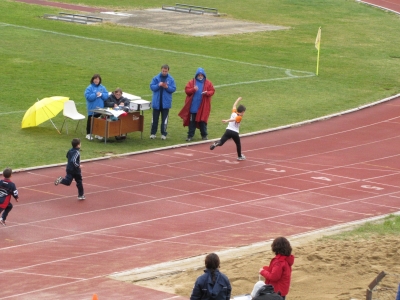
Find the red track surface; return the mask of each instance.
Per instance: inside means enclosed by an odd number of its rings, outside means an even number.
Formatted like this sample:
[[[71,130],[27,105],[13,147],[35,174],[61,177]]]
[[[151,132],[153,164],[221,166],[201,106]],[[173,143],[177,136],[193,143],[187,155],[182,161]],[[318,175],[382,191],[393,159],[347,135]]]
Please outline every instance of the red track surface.
[[[246,137],[242,137],[243,150],[248,159],[243,162],[236,161],[233,141],[210,152],[206,143],[180,148],[85,163],[83,171],[86,201],[77,202],[75,187],[54,186],[53,180],[64,173],[64,166],[28,171],[14,174],[13,179],[18,186],[21,198],[7,220],[8,226],[0,228],[1,282],[0,299],[91,299],[92,293],[97,293],[100,299],[183,299],[176,296],[108,279],[109,274],[163,262],[272,239],[278,235],[289,236],[344,223],[400,211],[400,98],[353,113],[299,127]]]
[[[0,280],[6,288],[0,289],[0,299],[90,299],[92,293],[98,293],[100,299],[167,299],[174,296],[108,279],[109,274],[154,264],[271,239],[279,235],[289,236],[343,223],[400,211],[400,98],[353,113],[298,127],[242,138],[244,152],[248,159],[243,162],[236,161],[233,141],[210,152],[206,143],[180,148],[85,163],[83,168],[86,200],[78,203],[76,187],[54,186],[54,179],[65,172],[63,166],[17,173],[13,177],[19,188],[21,200],[10,214],[7,227],[0,228],[2,264]]]
[[[380,8],[390,10],[397,13],[400,13],[400,0],[370,0],[366,1],[359,1],[362,2],[376,6]]]

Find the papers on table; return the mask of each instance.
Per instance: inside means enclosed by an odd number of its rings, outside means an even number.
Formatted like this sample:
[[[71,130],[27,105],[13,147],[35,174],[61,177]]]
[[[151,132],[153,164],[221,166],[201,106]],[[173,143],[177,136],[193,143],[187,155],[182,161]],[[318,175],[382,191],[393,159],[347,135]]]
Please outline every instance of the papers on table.
[[[120,115],[125,113],[125,111],[121,109],[122,110],[117,110],[111,109],[106,111],[110,112],[114,117],[119,117]]]
[[[247,294],[243,295],[239,295],[234,297],[233,299],[236,300],[251,300],[252,298],[250,294]]]

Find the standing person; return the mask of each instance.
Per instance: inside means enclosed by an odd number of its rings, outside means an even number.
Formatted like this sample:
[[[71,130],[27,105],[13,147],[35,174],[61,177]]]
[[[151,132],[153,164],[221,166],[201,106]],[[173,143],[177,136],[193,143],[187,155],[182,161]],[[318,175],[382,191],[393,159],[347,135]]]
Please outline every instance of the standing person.
[[[161,139],[165,141],[167,134],[167,129],[169,109],[172,107],[172,93],[176,92],[176,87],[174,79],[169,73],[169,66],[166,64],[161,67],[161,72],[153,78],[150,84],[150,88],[153,92],[152,101],[151,105],[152,105],[153,112],[150,139],[155,139],[157,131],[158,124],[160,113],[161,115],[161,124],[160,128],[161,134]]]
[[[242,100],[242,97],[239,97],[235,102],[232,109],[232,113],[230,119],[221,121],[225,123],[229,123],[224,134],[219,141],[217,141],[210,146],[210,150],[214,150],[216,146],[221,146],[228,140],[232,138],[236,145],[238,158],[236,159],[241,161],[247,159],[241,152],[241,144],[239,134],[239,129],[242,118],[246,110],[246,106],[240,105],[236,108],[238,102]]]
[[[57,187],[60,183],[67,186],[71,186],[72,180],[75,180],[78,191],[78,200],[85,200],[84,191],[82,180],[83,181],[81,172],[80,153],[81,143],[79,138],[74,138],[71,143],[73,147],[68,151],[66,156],[68,161],[66,168],[66,178],[60,177],[57,178],[54,183]]]
[[[288,240],[284,237],[277,237],[271,245],[272,252],[274,252],[276,256],[271,260],[269,265],[264,267],[260,269],[259,274],[265,278],[265,284],[269,284],[273,286],[276,293],[280,293],[284,300],[289,291],[291,279],[292,267],[294,260],[294,256],[291,254],[292,250],[291,246]]]
[[[206,74],[203,68],[199,67],[197,70],[194,78],[188,82],[185,88],[186,97],[184,106],[178,115],[183,119],[183,126],[188,126],[188,133],[186,141],[192,141],[196,128],[199,128],[203,140],[207,140],[207,124],[211,109],[211,99],[215,92],[213,85],[206,77]]]
[[[98,108],[104,108],[104,101],[108,99],[108,92],[106,88],[101,84],[102,80],[100,74],[94,74],[91,79],[90,84],[86,89],[84,93],[86,100],[87,105],[88,115],[86,130],[87,135],[86,136],[87,139],[92,140],[93,138],[91,135],[91,125],[92,117],[98,118],[102,115],[89,111]],[[103,139],[101,136],[96,136],[94,138]]]
[[[231,292],[232,288],[229,280],[227,276],[219,271],[220,261],[218,255],[214,253],[206,255],[205,262],[205,267],[204,274],[198,277],[194,285],[190,299],[191,300],[230,300]]]
[[[10,168],[5,168],[3,172],[3,175],[4,179],[0,180],[0,212],[4,211],[3,212],[2,215],[0,219],[0,224],[4,226],[6,226],[6,219],[10,211],[12,210],[13,206],[10,200],[12,195],[17,203],[19,197],[17,187],[16,186],[10,179],[12,176],[12,169]]]

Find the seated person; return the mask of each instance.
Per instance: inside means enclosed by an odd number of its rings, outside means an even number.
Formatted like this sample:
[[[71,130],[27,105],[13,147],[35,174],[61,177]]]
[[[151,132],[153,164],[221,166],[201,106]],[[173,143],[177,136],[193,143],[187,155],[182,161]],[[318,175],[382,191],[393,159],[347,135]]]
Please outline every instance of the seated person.
[[[105,107],[118,108],[125,107],[129,107],[130,101],[129,99],[122,96],[123,91],[119,88],[118,87],[115,91],[110,94],[107,100],[105,100],[104,105]]]
[[[108,107],[116,109],[123,109],[124,111],[128,111],[129,109],[130,100],[129,99],[122,96],[123,92],[121,88],[116,88],[115,91],[110,94],[108,98],[104,103],[104,107]],[[126,139],[126,135],[120,135],[122,136],[117,136],[115,137],[117,141]]]

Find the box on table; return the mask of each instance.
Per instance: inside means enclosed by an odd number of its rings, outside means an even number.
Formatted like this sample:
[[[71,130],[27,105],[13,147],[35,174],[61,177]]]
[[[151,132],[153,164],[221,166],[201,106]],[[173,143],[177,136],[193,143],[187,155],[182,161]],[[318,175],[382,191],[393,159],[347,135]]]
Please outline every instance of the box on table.
[[[142,98],[139,96],[134,95],[129,93],[123,92],[122,95],[122,97],[126,98],[130,100],[138,100]],[[109,96],[113,93],[109,92],[108,94]]]
[[[123,91],[122,96],[130,100],[140,100],[141,98],[142,97],[138,96],[124,92]]]
[[[135,110],[137,111],[142,110],[146,110],[150,109],[150,101],[145,100],[141,99],[137,100],[132,100],[130,101],[129,110]]]

